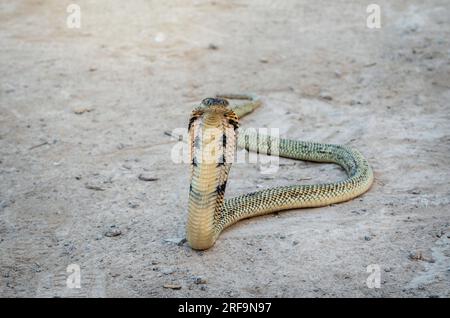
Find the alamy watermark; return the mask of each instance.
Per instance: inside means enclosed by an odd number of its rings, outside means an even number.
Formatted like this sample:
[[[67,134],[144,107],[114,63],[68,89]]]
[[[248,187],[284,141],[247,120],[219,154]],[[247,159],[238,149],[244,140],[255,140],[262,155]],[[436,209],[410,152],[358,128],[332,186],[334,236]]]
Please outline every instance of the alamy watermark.
[[[377,4],[371,4],[367,6],[366,11],[366,12],[370,14],[367,16],[366,22],[366,26],[371,29],[377,29],[381,28],[381,9],[379,5]]]
[[[367,278],[366,280],[366,284],[368,288],[372,289],[377,288],[377,289],[381,287],[381,269],[380,265],[376,264],[371,264],[367,266],[366,271],[366,272],[370,274]]]
[[[277,172],[279,167],[279,128],[250,128],[238,133],[242,135],[238,138],[239,143],[237,148],[230,148],[230,140],[227,140],[227,134],[220,129],[216,128],[205,129],[197,134],[191,145],[189,138],[188,130],[184,128],[177,128],[172,131],[171,136],[178,141],[172,148],[171,153],[171,160],[175,163],[206,164],[236,164],[249,163],[258,164],[262,174],[272,174]]]
[[[66,281],[66,286],[71,289],[77,288],[77,289],[81,288],[81,270],[79,265],[77,264],[71,264],[67,266],[66,271],[69,274]]]
[[[74,28],[78,29],[81,28],[81,9],[79,5],[75,4],[71,4],[67,6],[66,11],[66,12],[70,14],[68,15],[66,20],[66,24],[69,29],[74,29]]]

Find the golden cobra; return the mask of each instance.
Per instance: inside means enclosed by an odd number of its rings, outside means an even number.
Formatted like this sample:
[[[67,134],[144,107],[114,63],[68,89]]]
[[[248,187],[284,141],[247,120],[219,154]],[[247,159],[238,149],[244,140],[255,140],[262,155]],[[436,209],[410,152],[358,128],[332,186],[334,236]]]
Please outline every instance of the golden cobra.
[[[352,199],[367,191],[373,182],[373,173],[366,159],[356,150],[346,146],[284,139],[259,135],[251,130],[238,129],[238,120],[261,105],[260,99],[245,95],[222,95],[215,98],[207,98],[202,101],[201,105],[193,110],[189,123],[189,138],[191,165],[191,176],[186,239],[193,249],[202,250],[210,248],[224,229],[240,220],[281,210],[324,206]],[[348,176],[345,180],[336,182],[319,184],[283,186],[261,190],[224,200],[227,179],[237,146],[260,153],[272,154],[276,153],[282,157],[308,161],[336,163],[344,169]],[[231,109],[226,99],[248,99],[249,102]]]

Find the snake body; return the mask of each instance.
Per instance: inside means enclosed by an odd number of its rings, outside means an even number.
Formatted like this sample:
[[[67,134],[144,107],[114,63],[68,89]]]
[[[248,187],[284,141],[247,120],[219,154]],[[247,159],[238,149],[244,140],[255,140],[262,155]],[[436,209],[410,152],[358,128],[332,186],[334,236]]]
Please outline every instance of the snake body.
[[[283,210],[324,206],[349,200],[362,194],[369,189],[373,181],[373,173],[367,161],[360,152],[347,146],[285,139],[259,135],[254,131],[238,128],[238,120],[261,105],[260,100],[246,95],[227,95],[220,98],[207,98],[202,101],[201,105],[193,110],[188,124],[191,161],[191,177],[189,197],[186,240],[193,249],[202,250],[210,248],[224,229],[240,220]],[[346,171],[348,177],[342,181],[318,184],[283,186],[261,190],[224,200],[227,179],[236,150],[236,146],[259,153],[264,152],[270,155],[276,152],[281,157],[310,161],[336,163]],[[249,102],[231,109],[226,99],[248,99]]]

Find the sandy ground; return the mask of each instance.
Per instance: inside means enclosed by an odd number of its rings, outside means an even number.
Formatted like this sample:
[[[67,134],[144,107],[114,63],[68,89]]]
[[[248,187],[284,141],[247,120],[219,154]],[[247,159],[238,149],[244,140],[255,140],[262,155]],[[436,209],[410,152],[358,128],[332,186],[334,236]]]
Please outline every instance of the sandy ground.
[[[77,1],[81,8],[81,29],[66,27],[68,1],[29,1],[0,1],[0,296],[41,297],[129,296],[134,297],[302,297],[450,297],[450,4],[446,1],[380,1],[382,26],[379,30],[366,28],[366,3],[359,1],[214,1],[196,1],[190,6],[187,1]],[[353,201],[322,208],[291,211],[243,221],[223,233],[214,248],[200,253],[164,240],[184,236],[189,176],[189,165],[173,163],[170,153],[177,142],[163,133],[186,125],[191,108],[204,97],[221,92],[253,92],[264,96],[264,106],[242,122],[244,126],[280,128],[281,135],[298,139],[347,144],[358,148],[369,160],[377,178],[370,192]],[[254,164],[241,164],[232,168],[227,197],[277,185],[324,182],[345,177],[337,166],[281,160],[278,173],[264,176]],[[81,267],[81,288],[67,288],[69,264]],[[369,288],[366,282],[371,263],[380,269],[381,288]],[[138,178],[141,174],[158,180],[144,181]],[[177,285],[180,289],[163,288],[166,284]]]

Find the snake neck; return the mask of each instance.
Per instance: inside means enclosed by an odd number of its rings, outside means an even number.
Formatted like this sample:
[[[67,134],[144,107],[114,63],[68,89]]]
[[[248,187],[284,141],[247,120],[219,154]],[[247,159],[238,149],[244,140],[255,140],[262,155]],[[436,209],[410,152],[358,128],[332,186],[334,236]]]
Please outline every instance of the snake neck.
[[[236,136],[235,129],[237,125],[237,119],[233,112],[225,107],[203,108],[194,110],[190,121],[189,130],[191,162],[191,177],[188,208],[187,233],[187,240],[192,248],[202,250],[211,247],[220,233],[220,226],[223,216],[221,215],[224,202],[224,197],[228,176],[234,156],[236,147]]]

